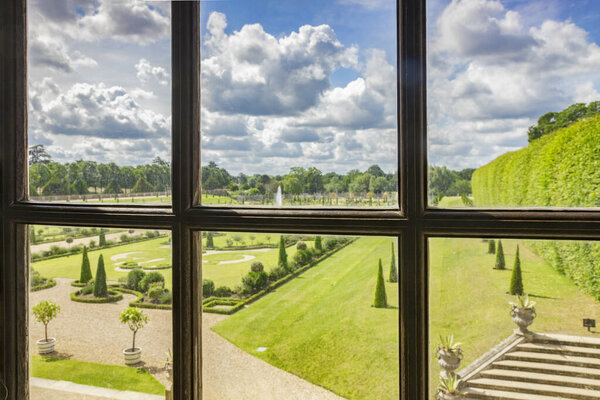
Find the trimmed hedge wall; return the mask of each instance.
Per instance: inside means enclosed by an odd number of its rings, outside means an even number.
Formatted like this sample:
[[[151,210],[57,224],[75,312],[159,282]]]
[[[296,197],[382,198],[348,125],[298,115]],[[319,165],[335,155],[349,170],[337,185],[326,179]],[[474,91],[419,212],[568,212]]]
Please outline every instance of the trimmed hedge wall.
[[[308,264],[296,270],[282,278],[272,283],[262,290],[251,296],[245,299],[210,297],[203,301],[203,312],[222,314],[230,315],[238,311],[247,305],[259,299],[270,292],[291,280],[329,257],[350,244],[354,242],[357,238],[350,238],[347,242],[336,248],[322,255]],[[229,309],[221,309],[210,307],[214,305],[233,305],[233,307]],[[237,302],[237,306],[233,304]]]
[[[54,287],[57,284],[55,280],[53,279],[47,279],[46,282],[40,285],[37,285],[30,288],[30,292],[34,292],[50,288]]]
[[[472,178],[472,187],[475,200],[477,206],[537,206],[560,207],[600,207],[600,117],[592,117],[534,140],[528,147],[514,152],[507,153],[475,171]],[[527,242],[529,246],[549,263],[560,273],[566,275],[585,291],[600,301],[600,243],[593,242],[544,240]]]
[[[472,177],[472,188],[476,206],[528,206],[577,207],[600,207],[600,117],[593,117],[556,131],[532,142],[524,149],[504,154],[488,164],[476,170]]]

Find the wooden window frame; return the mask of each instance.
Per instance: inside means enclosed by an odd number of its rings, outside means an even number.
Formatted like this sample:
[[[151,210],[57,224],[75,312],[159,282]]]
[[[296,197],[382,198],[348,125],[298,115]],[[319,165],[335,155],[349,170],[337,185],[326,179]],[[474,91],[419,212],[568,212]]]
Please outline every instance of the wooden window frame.
[[[176,399],[201,399],[201,293],[197,232],[203,230],[378,235],[389,235],[401,239],[399,276],[400,392],[402,400],[424,399],[428,398],[428,274],[427,241],[429,237],[505,237],[563,239],[600,239],[600,212],[592,210],[502,209],[452,210],[427,208],[426,107],[426,52],[425,0],[397,0],[398,74],[398,132],[399,210],[330,209],[326,210],[228,207],[203,207],[198,204],[200,161],[200,80],[200,9],[198,1],[173,1],[172,7],[172,152],[173,207],[72,205],[29,202],[27,198],[27,45],[26,0],[10,0],[0,4],[0,76],[1,182],[0,209],[2,254],[0,258],[0,376],[8,388],[10,399],[27,399],[29,394],[28,348],[28,236],[26,225],[36,223],[84,226],[113,226],[172,229],[173,247],[173,336],[175,364],[174,394]]]

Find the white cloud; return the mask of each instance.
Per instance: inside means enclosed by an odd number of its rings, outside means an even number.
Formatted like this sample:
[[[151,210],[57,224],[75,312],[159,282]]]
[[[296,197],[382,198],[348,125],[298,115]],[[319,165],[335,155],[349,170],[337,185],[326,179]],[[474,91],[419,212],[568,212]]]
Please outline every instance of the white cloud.
[[[202,62],[203,106],[212,111],[253,115],[294,115],[315,105],[320,94],[330,87],[329,77],[331,73],[340,67],[352,67],[357,65],[357,49],[353,47],[347,48],[338,41],[333,30],[328,25],[312,26],[307,25],[300,27],[298,31],[278,39],[264,31],[260,24],[247,25],[229,35],[225,33],[226,19],[223,14],[214,12],[209,17],[207,25],[208,31],[205,41],[205,56]]]
[[[150,81],[155,81],[164,86],[168,85],[169,79],[169,74],[164,68],[151,65],[148,60],[142,58],[135,66],[137,78],[143,83],[147,83]]]
[[[428,110],[430,162],[456,168],[474,167],[484,164],[504,152],[517,149],[527,144],[527,127],[535,123],[539,116],[549,111],[558,111],[576,101],[589,101],[598,95],[596,87],[600,70],[600,47],[589,40],[587,33],[570,20],[562,21],[546,20],[535,26],[523,26],[521,14],[513,10],[507,10],[499,0],[453,0],[439,15],[430,40],[428,66]]]
[[[116,86],[106,87],[103,83],[95,84],[77,83],[64,92],[48,77],[39,84],[34,84],[30,89],[30,96],[31,108],[30,117],[32,129],[58,135],[95,137],[119,139],[127,138],[132,139],[170,137],[170,117],[166,118],[162,115],[140,107],[136,101],[124,88]]]

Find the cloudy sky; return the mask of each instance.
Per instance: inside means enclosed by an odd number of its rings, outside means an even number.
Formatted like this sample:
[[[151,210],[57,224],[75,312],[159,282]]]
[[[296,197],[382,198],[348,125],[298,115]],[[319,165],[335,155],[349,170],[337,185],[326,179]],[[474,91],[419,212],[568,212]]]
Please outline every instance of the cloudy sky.
[[[385,0],[305,0],[301,1],[261,0],[225,0],[201,2],[202,64],[202,162],[214,161],[234,173],[286,173],[291,166],[316,166],[323,171],[345,172],[353,168],[365,169],[374,162],[391,172],[396,162],[396,98],[395,1]],[[561,109],[577,101],[600,100],[600,49],[596,44],[600,39],[600,8],[595,1],[534,0],[428,0],[428,81],[429,161],[434,164],[458,168],[481,166],[503,152],[526,146],[526,129],[544,112]],[[30,144],[44,143],[57,161],[87,159],[131,165],[145,163],[158,156],[169,160],[171,136],[170,3],[92,0],[30,0],[29,35]]]

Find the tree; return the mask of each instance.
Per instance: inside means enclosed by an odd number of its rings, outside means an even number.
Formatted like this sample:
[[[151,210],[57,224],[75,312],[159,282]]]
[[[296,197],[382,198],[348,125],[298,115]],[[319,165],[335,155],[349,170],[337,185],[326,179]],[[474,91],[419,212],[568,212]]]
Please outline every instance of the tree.
[[[114,178],[110,180],[104,191],[104,193],[109,194],[118,194],[122,193],[122,192],[121,188],[117,179]]]
[[[209,248],[214,248],[214,245],[213,236],[211,232],[208,232],[206,238],[206,247]]]
[[[51,156],[45,151],[44,145],[40,144],[36,145],[30,147],[28,152],[29,154],[29,165],[31,166],[37,163],[48,164],[51,160]]]
[[[85,246],[83,247],[82,256],[82,260],[80,276],[79,283],[88,283],[92,278],[92,276],[90,264],[87,252],[87,247]]]
[[[283,235],[281,235],[280,238],[279,247],[278,266],[285,268],[287,271],[288,267],[287,256],[285,245],[285,241]]]
[[[48,338],[47,327],[49,323],[57,316],[60,311],[60,306],[51,301],[42,301],[34,306],[32,310],[35,320],[44,324],[45,332],[45,342],[49,342]]]
[[[387,298],[385,288],[385,284],[383,276],[383,271],[381,259],[379,259],[378,271],[377,276],[376,286],[373,306],[376,308],[387,308]]]
[[[99,237],[99,246],[101,247],[106,246],[106,241],[105,234],[104,232],[100,232]]]
[[[398,280],[398,275],[396,265],[396,261],[394,249],[394,244],[392,241],[391,248],[391,262],[389,278],[389,282],[396,283]]]
[[[108,294],[106,279],[106,274],[104,266],[103,256],[102,253],[99,257],[95,280],[93,293],[95,297],[106,297]]]
[[[515,260],[511,278],[510,287],[509,293],[513,295],[523,295],[523,289],[522,274],[520,260],[519,250],[519,246],[517,245]]]
[[[136,335],[139,329],[143,328],[149,319],[143,312],[143,311],[135,307],[129,307],[123,311],[120,316],[120,320],[122,324],[127,324],[129,328],[133,333],[133,339],[131,351],[135,351],[135,341]]]
[[[133,187],[132,190],[133,193],[144,193],[153,192],[154,188],[148,181],[145,177],[141,176],[142,177],[139,177],[137,181]]]
[[[254,272],[260,272],[264,271],[264,266],[261,261],[256,261],[251,264],[251,271]]]
[[[30,231],[30,242],[34,244],[37,242],[35,230],[35,227],[32,226],[32,229]]]
[[[318,253],[320,253],[323,251],[322,242],[321,236],[316,236],[315,238],[315,242],[314,246]]]
[[[495,240],[491,239],[488,243],[488,254],[495,254],[496,252]]]
[[[501,240],[499,240],[498,243],[496,251],[496,258],[495,269],[502,270],[506,269],[505,263],[505,259]]]

